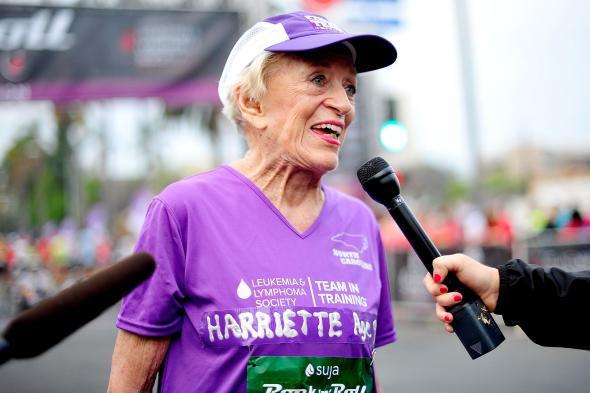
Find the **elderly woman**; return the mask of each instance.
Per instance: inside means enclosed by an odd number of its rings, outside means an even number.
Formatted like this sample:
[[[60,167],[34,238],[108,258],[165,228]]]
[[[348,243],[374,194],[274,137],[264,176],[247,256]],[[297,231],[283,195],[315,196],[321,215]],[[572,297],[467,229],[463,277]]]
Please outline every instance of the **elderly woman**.
[[[152,253],[158,264],[153,276],[124,300],[117,323],[120,331],[116,341],[109,387],[110,392],[151,391],[158,370],[160,392],[315,392],[319,391],[368,393],[374,391],[373,350],[395,340],[385,260],[377,224],[369,209],[362,203],[321,184],[322,176],[337,167],[339,151],[355,113],[356,74],[393,64],[397,53],[391,43],[379,36],[347,34],[323,17],[302,12],[271,17],[253,26],[239,40],[228,57],[218,88],[225,113],[241,128],[250,148],[243,158],[231,164],[175,182],[152,200],[136,250]]]

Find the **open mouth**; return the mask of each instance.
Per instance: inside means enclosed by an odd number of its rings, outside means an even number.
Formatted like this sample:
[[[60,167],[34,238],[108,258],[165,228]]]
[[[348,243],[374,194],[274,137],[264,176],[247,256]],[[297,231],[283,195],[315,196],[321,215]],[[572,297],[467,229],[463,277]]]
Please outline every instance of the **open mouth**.
[[[342,127],[332,124],[325,123],[321,123],[315,125],[311,127],[312,131],[319,135],[337,142],[339,142],[339,138],[342,132]]]

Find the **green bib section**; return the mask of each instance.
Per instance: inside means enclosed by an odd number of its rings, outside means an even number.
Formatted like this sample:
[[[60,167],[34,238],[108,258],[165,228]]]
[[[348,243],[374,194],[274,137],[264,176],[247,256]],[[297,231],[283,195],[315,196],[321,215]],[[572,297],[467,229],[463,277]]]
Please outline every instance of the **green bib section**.
[[[247,371],[247,393],[372,393],[374,384],[372,367],[370,358],[300,357],[282,357],[264,356],[262,357],[251,357],[248,362]]]

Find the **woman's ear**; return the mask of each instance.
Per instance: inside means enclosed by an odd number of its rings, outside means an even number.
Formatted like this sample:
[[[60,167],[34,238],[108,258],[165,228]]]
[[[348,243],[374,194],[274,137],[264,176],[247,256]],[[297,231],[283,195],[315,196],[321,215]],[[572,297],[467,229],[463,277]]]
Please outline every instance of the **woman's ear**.
[[[237,89],[235,94],[237,98],[237,104],[241,113],[241,116],[243,120],[258,129],[264,129],[266,125],[264,120],[264,116],[260,102],[254,99],[243,94],[240,89]]]

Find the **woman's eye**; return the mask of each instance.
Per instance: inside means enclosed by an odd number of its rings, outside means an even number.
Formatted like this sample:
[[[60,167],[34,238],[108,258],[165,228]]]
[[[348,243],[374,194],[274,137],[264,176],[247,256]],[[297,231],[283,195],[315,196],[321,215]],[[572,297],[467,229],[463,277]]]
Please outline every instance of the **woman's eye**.
[[[311,81],[312,83],[318,86],[324,86],[327,82],[327,80],[325,76],[323,75],[316,75],[318,76],[314,76]]]
[[[356,93],[356,86],[352,85],[347,85],[345,88],[347,92],[347,93],[350,97],[354,97]]]

